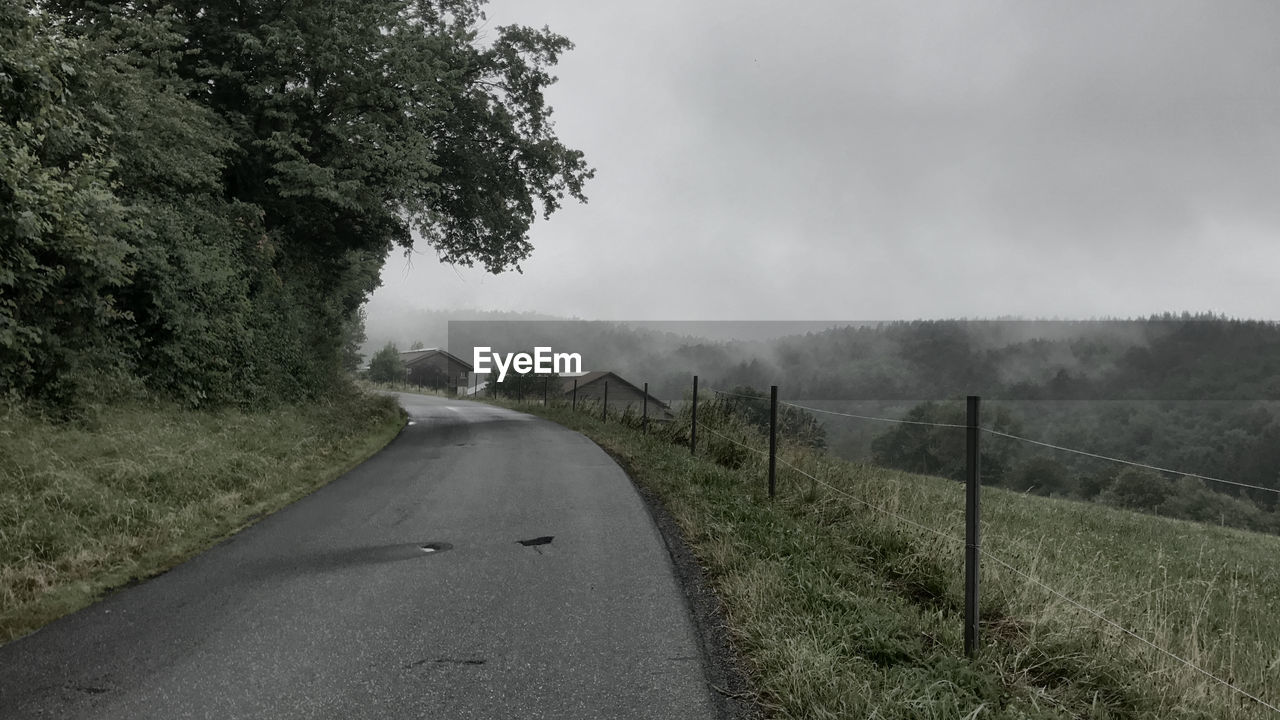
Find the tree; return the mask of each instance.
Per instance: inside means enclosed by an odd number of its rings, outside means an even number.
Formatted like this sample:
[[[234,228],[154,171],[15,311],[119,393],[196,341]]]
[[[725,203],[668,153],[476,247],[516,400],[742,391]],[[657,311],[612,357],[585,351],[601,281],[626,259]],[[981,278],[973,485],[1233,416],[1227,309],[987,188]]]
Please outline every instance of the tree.
[[[509,372],[502,383],[496,382],[496,375],[492,376],[494,390],[503,396],[526,399],[541,399],[545,383],[550,383],[549,391],[553,396],[556,392],[555,388],[558,384],[557,375],[553,374],[523,373]]]
[[[1107,504],[1130,509],[1153,510],[1174,493],[1172,483],[1154,471],[1143,468],[1127,467],[1118,472],[1110,487],[1100,493],[1099,500]]]
[[[0,196],[0,388],[62,402],[77,394],[73,379],[104,363],[121,367],[126,361],[114,346],[127,319],[114,299],[115,291],[127,280],[129,247],[121,237],[127,212],[111,188],[112,156],[97,130],[92,108],[98,81],[85,44],[63,36],[43,14],[33,14],[18,3],[0,5]]]
[[[1023,492],[1034,492],[1042,495],[1061,494],[1070,489],[1071,481],[1066,467],[1056,459],[1041,454],[1029,458],[1016,466],[1015,470],[1008,474],[1003,484],[1011,489]]]
[[[352,375],[358,372],[363,359],[360,349],[367,340],[365,328],[366,314],[363,306],[349,318],[343,329],[343,369]]]
[[[411,248],[417,237],[435,249],[443,261],[466,265],[478,262],[492,272],[518,268],[532,250],[527,238],[537,204],[550,215],[566,194],[583,201],[582,185],[592,174],[579,152],[565,147],[554,134],[542,92],[554,79],[547,71],[572,44],[550,31],[501,26],[490,43],[480,43],[481,3],[476,0],[336,0],[324,3],[209,3],[202,0],[178,0],[175,22],[192,47],[177,69],[202,89],[195,97],[225,119],[236,147],[222,173],[227,197],[261,209],[263,240],[276,281],[251,293],[263,307],[258,335],[279,338],[285,376],[304,378],[306,386],[324,386],[325,366],[310,359],[337,355],[337,328],[377,284],[381,262],[392,247]]]
[[[323,3],[158,2],[100,3],[77,0],[28,1],[0,7],[0,242],[0,389],[62,402],[74,394],[67,382],[98,366],[134,373],[153,388],[191,403],[264,401],[321,394],[353,366],[353,321],[390,250],[427,243],[446,261],[499,271],[518,268],[532,250],[527,235],[536,214],[554,213],[566,196],[584,201],[583,185],[592,175],[581,154],[558,140],[542,92],[555,80],[548,71],[572,44],[547,30],[502,26],[482,40],[480,0],[335,0]]]
[[[912,407],[903,419],[908,422],[895,425],[871,441],[872,457],[875,463],[904,470],[963,480],[966,466],[964,428],[966,411],[963,403],[941,403],[927,402]],[[981,473],[984,484],[1001,484],[1015,460],[1015,450],[1009,442],[984,441],[981,446]],[[984,426],[1003,432],[1017,434],[1019,428],[1011,413],[1004,406],[985,411]]]
[[[368,374],[369,379],[375,382],[391,383],[396,382],[403,382],[405,378],[405,370],[398,350],[393,343],[388,343],[371,357]]]
[[[777,420],[779,437],[797,444],[818,449],[826,449],[826,429],[811,413],[800,408],[780,403]],[[731,395],[720,396],[719,400],[731,414],[736,415],[767,436],[770,422],[770,400],[768,395],[749,386],[734,386]]]

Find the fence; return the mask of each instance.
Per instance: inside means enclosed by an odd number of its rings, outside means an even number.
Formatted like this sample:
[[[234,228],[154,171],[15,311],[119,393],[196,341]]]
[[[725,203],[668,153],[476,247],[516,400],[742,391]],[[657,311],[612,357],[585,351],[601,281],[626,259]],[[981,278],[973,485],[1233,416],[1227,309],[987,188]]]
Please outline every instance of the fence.
[[[777,469],[779,464],[816,485],[914,529],[964,547],[964,653],[974,659],[980,648],[980,616],[981,562],[985,560],[998,566],[1129,638],[1248,700],[1279,714],[1279,707],[1132,630],[1108,615],[1082,602],[999,556],[983,549],[981,538],[981,436],[986,435],[1058,452],[1069,453],[1123,465],[1195,478],[1203,481],[1280,495],[1280,489],[1271,488],[1162,467],[1054,444],[983,426],[981,422],[981,399],[976,396],[966,397],[966,422],[962,424],[919,421],[841,412],[778,400],[778,385],[771,386],[768,397],[741,394],[712,388],[704,388],[713,396],[768,404],[768,448],[753,447],[699,420],[699,377],[693,376],[690,408],[689,447],[691,454],[697,455],[699,432],[704,432],[767,460],[767,494],[770,499],[777,495]],[[867,422],[915,425],[965,431],[965,534],[964,539],[910,519],[902,514],[859,497],[780,457],[778,443],[778,413],[780,405],[801,411]],[[647,383],[645,383],[646,400],[641,421],[642,428],[648,429]],[[608,420],[607,393],[601,407],[601,420]],[[577,410],[576,392],[571,406]]]

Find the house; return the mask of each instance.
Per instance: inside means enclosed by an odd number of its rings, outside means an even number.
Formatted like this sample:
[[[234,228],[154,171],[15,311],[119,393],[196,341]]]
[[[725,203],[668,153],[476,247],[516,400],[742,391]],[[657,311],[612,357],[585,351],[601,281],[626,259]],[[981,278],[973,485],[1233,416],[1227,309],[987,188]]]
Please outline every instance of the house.
[[[406,382],[412,385],[428,387],[449,388],[467,385],[473,369],[471,364],[439,348],[429,348],[416,350],[402,351],[400,355],[406,376]]]
[[[559,378],[564,401],[571,403],[575,394],[575,382],[577,403],[589,402],[598,404],[603,401],[607,383],[608,405],[611,410],[622,412],[629,407],[634,414],[639,415],[644,411],[645,394],[643,390],[614,373],[609,371],[595,371],[573,376],[563,376]],[[648,398],[648,416],[652,419],[668,420],[673,419],[674,415],[667,404],[650,394]]]

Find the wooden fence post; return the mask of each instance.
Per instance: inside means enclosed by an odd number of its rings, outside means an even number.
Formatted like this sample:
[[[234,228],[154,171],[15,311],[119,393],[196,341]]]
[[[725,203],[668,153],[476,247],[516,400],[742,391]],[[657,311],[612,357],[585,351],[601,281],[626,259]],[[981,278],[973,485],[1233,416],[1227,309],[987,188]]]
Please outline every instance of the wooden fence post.
[[[776,477],[777,422],[778,389],[777,385],[772,385],[770,391],[770,423],[769,446],[768,486],[769,498],[775,497]]]
[[[647,433],[647,409],[649,392],[648,391],[648,384],[646,381],[643,388],[644,394],[642,408],[642,431]]]
[[[691,417],[691,430],[690,445],[691,455],[696,454],[697,409],[698,403],[698,376],[694,374],[693,379],[692,410]]]
[[[966,531],[965,554],[965,607],[964,648],[966,656],[972,659],[976,656],[979,644],[979,570],[980,552],[979,523],[980,499],[980,467],[979,422],[980,400],[979,396],[967,396],[966,449]]]

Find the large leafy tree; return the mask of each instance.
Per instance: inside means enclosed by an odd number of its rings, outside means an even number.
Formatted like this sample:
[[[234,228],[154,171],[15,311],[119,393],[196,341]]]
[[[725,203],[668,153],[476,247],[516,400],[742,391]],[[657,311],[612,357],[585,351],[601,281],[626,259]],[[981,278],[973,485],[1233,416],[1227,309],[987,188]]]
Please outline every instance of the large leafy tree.
[[[0,191],[0,387],[24,393],[35,389],[56,397],[72,394],[70,388],[58,386],[58,377],[102,366],[103,349],[113,345],[122,316],[111,292],[128,276],[128,246],[117,236],[125,222],[125,210],[112,192],[111,177],[114,162],[90,109],[98,80],[85,45],[65,36],[55,25],[13,3],[0,4]]]
[[[410,248],[418,237],[434,248],[445,261],[467,265],[479,263],[492,272],[518,267],[531,251],[527,236],[539,204],[543,213],[553,212],[566,195],[583,200],[582,183],[591,175],[580,152],[566,148],[554,135],[542,91],[554,80],[547,70],[571,44],[553,33],[517,27],[498,28],[491,43],[479,42],[480,2],[471,1],[335,0],[323,3],[177,2],[178,23],[194,48],[179,70],[200,83],[200,99],[226,120],[237,144],[224,172],[228,197],[260,208],[279,286],[266,289],[279,297],[264,332],[324,356],[338,356],[335,331],[375,285],[382,258],[392,247]],[[292,367],[289,375],[323,372],[308,358],[276,357],[272,367]],[[303,306],[309,311],[299,316],[286,311]]]
[[[446,261],[498,271],[517,269],[531,251],[527,235],[536,215],[554,212],[566,196],[583,201],[583,184],[592,174],[580,154],[555,137],[542,91],[555,79],[547,72],[570,42],[548,31],[505,26],[482,38],[480,1],[332,0],[323,3],[241,0],[113,3],[55,0],[2,10],[0,92],[3,96],[4,201],[0,230],[7,240],[0,270],[0,351],[6,355],[5,386],[30,394],[67,376],[77,357],[113,357],[154,386],[193,402],[291,396],[320,392],[343,374],[345,340],[389,250],[425,242]],[[101,351],[83,352],[92,338]]]
[[[226,168],[227,193],[264,209],[267,227],[288,257],[341,266],[350,251],[385,251],[390,243],[410,247],[414,229],[450,263],[481,263],[494,272],[516,267],[530,252],[527,236],[538,203],[549,214],[567,194],[582,200],[582,184],[590,175],[580,152],[568,149],[554,136],[542,90],[554,80],[546,70],[571,43],[547,30],[501,27],[490,44],[480,44],[476,26],[482,18],[479,2],[429,2],[334,0],[326,3],[178,2],[176,8],[185,33],[197,51],[188,55],[181,72],[201,82],[202,100],[224,117],[233,129],[238,150]]]
[[[389,343],[371,357],[368,373],[369,379],[375,382],[389,383],[398,382],[403,383],[405,379],[405,372],[399,351],[394,344]]]

